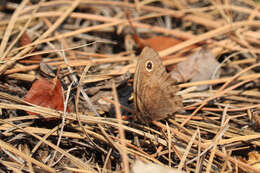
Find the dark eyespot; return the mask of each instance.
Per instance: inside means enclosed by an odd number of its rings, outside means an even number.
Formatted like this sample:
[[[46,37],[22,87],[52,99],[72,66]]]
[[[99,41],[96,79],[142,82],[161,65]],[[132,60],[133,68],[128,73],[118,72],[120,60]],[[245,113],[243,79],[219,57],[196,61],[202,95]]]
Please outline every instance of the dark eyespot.
[[[152,61],[148,61],[145,63],[145,67],[148,72],[151,72],[153,69],[153,62]]]

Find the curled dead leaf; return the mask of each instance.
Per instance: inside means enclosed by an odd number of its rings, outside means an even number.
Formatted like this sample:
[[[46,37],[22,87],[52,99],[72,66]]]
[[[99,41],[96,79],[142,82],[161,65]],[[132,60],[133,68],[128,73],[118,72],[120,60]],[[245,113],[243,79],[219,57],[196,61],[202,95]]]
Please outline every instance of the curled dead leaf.
[[[26,95],[24,99],[24,100],[28,102],[36,105],[54,109],[57,110],[62,111],[64,110],[64,106],[62,89],[60,81],[56,78],[51,79],[47,79],[40,77],[39,79],[35,81],[29,91]],[[27,113],[29,114],[34,115],[37,113],[29,112]],[[67,110],[68,112],[70,111],[68,110]]]
[[[219,74],[218,72],[215,74],[216,69],[219,65],[219,63],[216,59],[215,55],[212,53],[210,49],[201,49],[190,56],[185,60],[177,65],[177,67],[172,71],[171,72],[171,77],[178,81],[179,82],[185,82],[189,80],[192,82],[199,81],[208,80],[216,78],[218,78]],[[202,85],[196,88],[199,90],[204,90],[208,88],[208,85]]]
[[[21,36],[19,40],[19,45],[21,46],[25,46],[32,43],[32,40],[31,39],[25,31]],[[25,63],[40,63],[38,62],[42,61],[42,56],[40,55],[34,55],[32,56],[22,60],[20,60],[20,62]]]

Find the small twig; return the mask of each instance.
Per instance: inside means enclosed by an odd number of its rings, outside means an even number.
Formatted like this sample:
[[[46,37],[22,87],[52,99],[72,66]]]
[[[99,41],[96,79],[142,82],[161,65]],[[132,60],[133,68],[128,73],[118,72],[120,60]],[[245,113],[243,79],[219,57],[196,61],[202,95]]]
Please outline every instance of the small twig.
[[[248,82],[250,80],[244,80],[246,81],[239,82],[239,83],[232,86],[220,92],[218,92],[214,95],[204,100],[203,101],[197,109],[196,107],[196,110],[188,117],[187,118],[181,125],[183,127],[197,112],[211,100],[212,100],[219,97],[223,95],[227,92],[232,90]]]
[[[58,140],[56,145],[59,146],[60,144],[64,129],[66,117],[67,109],[68,102],[71,90],[71,88],[73,84],[74,83],[71,83],[68,88],[66,98],[64,104],[64,108],[62,118],[61,128],[60,128]],[[54,160],[56,156],[57,151],[55,150],[53,154],[53,156],[50,161],[49,163],[51,164],[48,164],[52,166],[52,167],[58,162],[53,163]]]
[[[218,142],[222,137],[229,127],[228,123],[229,121],[228,119],[223,127],[218,133],[215,137],[215,138],[209,147],[203,151],[200,155],[188,161],[186,164],[187,165],[198,159],[200,157],[205,154],[213,147],[218,144]]]
[[[129,168],[127,152],[126,147],[125,137],[125,133],[123,127],[122,118],[119,103],[118,97],[116,91],[115,83],[113,79],[112,82],[112,89],[115,101],[115,105],[114,103],[116,113],[116,117],[118,121],[119,125],[118,127],[119,129],[120,142],[122,145],[119,151],[120,151],[123,161],[124,168],[124,172],[129,173]]]
[[[182,157],[181,162],[180,162],[178,167],[178,171],[181,171],[184,165],[186,159],[188,155],[194,141],[198,133],[198,128],[194,134],[193,134],[187,147],[186,148],[186,149]]]

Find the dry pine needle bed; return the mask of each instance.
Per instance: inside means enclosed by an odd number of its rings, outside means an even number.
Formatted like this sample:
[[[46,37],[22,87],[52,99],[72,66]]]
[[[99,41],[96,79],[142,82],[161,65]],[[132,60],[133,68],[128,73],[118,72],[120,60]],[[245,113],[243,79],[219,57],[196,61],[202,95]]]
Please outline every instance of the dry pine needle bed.
[[[224,173],[239,172],[260,172],[260,94],[259,90],[260,66],[259,60],[260,52],[260,4],[258,0],[218,0],[214,1],[186,0],[181,1],[173,0],[117,0],[1,0],[0,6],[0,172],[150,172],[197,172],[220,172]]]

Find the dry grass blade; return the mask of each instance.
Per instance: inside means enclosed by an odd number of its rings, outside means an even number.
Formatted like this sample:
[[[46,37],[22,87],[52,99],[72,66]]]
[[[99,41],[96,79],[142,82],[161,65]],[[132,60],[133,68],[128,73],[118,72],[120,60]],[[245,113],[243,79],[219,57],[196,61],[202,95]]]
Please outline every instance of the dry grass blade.
[[[28,162],[31,162],[39,166],[43,169],[49,172],[56,172],[55,170],[40,162],[32,158],[28,155],[27,155],[20,151],[15,148],[9,144],[1,140],[0,141],[0,145],[2,149],[5,149],[9,151],[18,155],[24,159]]]
[[[43,0],[31,1],[25,0],[20,3],[5,0],[0,2],[0,118],[0,162],[4,172],[38,172],[42,169],[47,172],[131,172],[131,168],[136,159],[148,163],[153,162],[164,167],[176,167],[187,172],[260,172],[255,164],[251,164],[249,157],[251,152],[259,153],[260,96],[259,92],[260,78],[258,57],[260,56],[259,45],[260,14],[258,1],[239,0],[235,1],[189,0],[178,1],[164,0],[137,0],[133,1],[123,0],[114,1],[106,0],[57,0],[47,1]],[[133,87],[133,79],[139,47],[134,41],[138,39],[144,41],[154,40],[154,48],[165,46],[159,53],[162,57],[163,64],[169,72],[176,69],[177,64],[187,59],[194,53],[202,49],[211,49],[219,65],[215,70],[214,77],[198,82],[181,82],[177,84],[181,91],[176,94],[182,96],[185,110],[159,122],[147,124],[134,119],[132,91]],[[56,79],[60,81],[63,90],[60,99],[71,112],[65,112],[36,105],[23,101],[25,97],[36,79],[44,77],[48,81],[50,76],[42,76],[38,60],[32,60],[35,55],[40,55],[43,62],[49,65]],[[201,65],[208,67],[206,61],[198,60],[199,65],[192,70],[190,77],[202,69]],[[30,43],[17,45],[23,32],[27,33]],[[149,95],[148,100],[158,99],[156,92]],[[165,47],[166,40],[173,40],[176,44]],[[210,85],[209,89],[198,91],[200,85]],[[126,8],[132,19],[129,24],[126,15]],[[133,35],[131,27],[136,31],[137,39]],[[160,38],[167,38],[161,42]],[[140,170],[145,172],[145,167]]]
[[[183,155],[180,163],[178,167],[178,171],[182,170],[182,169],[184,165],[186,160],[191,148],[196,136],[197,136],[198,132],[198,129],[192,136],[190,142],[188,144],[184,154]]]
[[[120,150],[122,156],[124,168],[124,172],[129,173],[129,166],[127,153],[126,146],[125,138],[125,134],[124,130],[122,126],[123,125],[122,120],[122,118],[119,104],[118,97],[117,95],[114,81],[112,81],[112,86],[115,103],[116,117],[118,119],[119,125],[119,130],[120,142],[122,146]]]
[[[243,22],[239,22],[230,24],[226,24],[228,25],[216,29],[208,32],[209,33],[202,34],[196,37],[179,44],[177,46],[171,47],[162,51],[159,52],[160,56],[165,56],[176,52],[184,48],[197,43],[216,36],[230,32],[240,27],[247,26],[260,26],[260,22],[259,21],[247,22],[249,21],[245,21]]]
[[[92,168],[77,158],[71,155],[65,151],[61,149],[55,145],[35,134],[31,132],[21,128],[20,127],[8,122],[8,123],[2,120],[0,120],[3,123],[9,124],[29,134],[46,144],[48,145],[57,151],[61,153],[70,159],[71,159],[71,160],[75,165],[76,166],[79,168],[88,170],[92,170]]]
[[[3,38],[1,42],[0,49],[1,60],[2,60],[6,57],[3,56],[4,52],[5,49],[11,33],[16,21],[18,18],[21,12],[25,6],[29,1],[30,0],[24,0],[18,7],[12,16],[11,20],[9,21],[12,21],[8,23],[8,26],[5,33]]]
[[[76,0],[68,10],[53,24],[51,28],[50,28],[42,35],[35,41],[34,42],[35,44],[39,44],[39,41],[45,38],[55,30],[68,16],[77,6],[80,2],[80,0]],[[28,47],[24,49],[14,57],[6,63],[4,65],[0,66],[0,75],[4,73],[6,69],[15,63],[15,59],[22,56],[26,53],[30,51],[32,48],[33,47]]]

